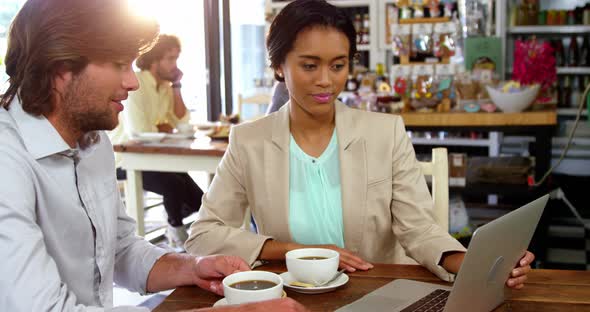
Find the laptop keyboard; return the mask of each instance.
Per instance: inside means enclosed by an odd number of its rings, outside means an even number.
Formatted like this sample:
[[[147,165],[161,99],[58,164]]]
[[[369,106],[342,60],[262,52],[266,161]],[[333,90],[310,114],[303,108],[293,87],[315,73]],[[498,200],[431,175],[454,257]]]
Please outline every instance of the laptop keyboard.
[[[428,312],[443,311],[445,305],[449,295],[450,291],[447,290],[437,289],[409,306],[400,311],[403,312]]]

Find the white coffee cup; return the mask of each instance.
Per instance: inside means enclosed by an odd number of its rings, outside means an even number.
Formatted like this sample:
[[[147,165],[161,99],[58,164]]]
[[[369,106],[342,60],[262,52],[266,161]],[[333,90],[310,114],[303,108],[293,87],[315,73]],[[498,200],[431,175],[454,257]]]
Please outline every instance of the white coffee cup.
[[[274,273],[265,271],[258,271],[254,270],[252,271],[238,272],[225,277],[222,282],[224,290],[224,294],[227,302],[230,304],[240,304],[250,302],[262,301],[281,298],[283,294],[283,282],[280,276]],[[251,281],[254,280],[260,280],[272,282],[276,284],[274,287],[256,290],[248,290],[238,289],[230,286],[239,282]]]
[[[192,134],[195,132],[194,127],[192,124],[188,123],[178,123],[176,127],[179,133],[186,134]]]
[[[337,272],[339,264],[339,252],[330,249],[318,248],[303,248],[290,251],[286,253],[286,264],[289,272],[297,281],[317,285],[329,281]],[[300,259],[307,257],[322,257],[326,259],[313,260]]]

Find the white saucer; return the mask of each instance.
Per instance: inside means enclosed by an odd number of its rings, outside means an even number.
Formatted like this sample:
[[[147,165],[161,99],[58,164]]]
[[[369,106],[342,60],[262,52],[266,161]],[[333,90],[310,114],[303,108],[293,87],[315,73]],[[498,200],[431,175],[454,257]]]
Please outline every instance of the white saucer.
[[[319,294],[328,292],[332,291],[341,286],[345,284],[349,281],[348,275],[344,273],[341,275],[334,281],[327,285],[319,287],[303,287],[293,286],[289,283],[296,281],[289,272],[285,272],[279,275],[283,280],[284,285],[283,286],[287,288],[296,292],[307,294]]]
[[[165,138],[166,134],[165,133],[153,132],[145,132],[141,133],[136,133],[131,136],[131,139],[143,142],[158,142]]]
[[[213,304],[213,307],[216,307],[228,305],[226,298],[221,298]],[[288,297],[285,291],[283,289],[283,293],[282,298]]]
[[[194,139],[194,133],[167,133],[165,136],[166,138],[173,139]]]
[[[213,307],[216,307],[228,305],[228,303],[226,299],[224,298],[222,298],[220,299],[213,304]]]

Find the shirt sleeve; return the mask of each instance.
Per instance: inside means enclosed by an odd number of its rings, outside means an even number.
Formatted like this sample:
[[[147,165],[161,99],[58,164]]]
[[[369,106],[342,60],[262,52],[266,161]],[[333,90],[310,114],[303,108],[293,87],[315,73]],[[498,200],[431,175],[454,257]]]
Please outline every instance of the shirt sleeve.
[[[126,214],[123,203],[119,201],[117,228],[117,241],[115,259],[114,279],[116,283],[130,290],[143,294],[147,293],[146,285],[149,274],[156,261],[162,256],[170,251],[157,247],[135,234],[136,228],[136,224],[134,220]]]
[[[248,204],[242,169],[239,158],[236,127],[230,133],[229,145],[217,170],[209,190],[203,197],[202,205],[199,211],[199,218],[191,225],[191,234],[185,245],[188,252],[198,255],[225,254],[239,256],[251,265],[255,263],[266,240],[270,239],[271,237],[254,233],[241,229]]]
[[[0,182],[0,247],[0,257],[2,261],[0,268],[0,302],[3,311],[21,312],[26,311],[149,311],[144,308],[132,307],[121,307],[108,309],[78,304],[76,296],[61,279],[56,263],[46,249],[43,232],[36,222],[36,211],[37,191],[32,170],[23,160],[28,156],[5,145],[0,145],[0,168],[2,168],[2,178]]]
[[[167,103],[168,107],[166,115],[166,117],[170,124],[175,128],[176,128],[178,124],[183,123],[188,123],[190,119],[190,113],[188,109],[186,111],[184,115],[180,118],[177,117],[174,110],[175,106],[173,90],[172,87],[168,86],[166,91],[168,95],[169,102]]]
[[[156,124],[149,118],[147,109],[149,101],[147,93],[142,91],[142,87],[139,90],[130,92],[123,112],[125,123],[125,130],[130,137],[133,133],[150,132],[158,132]]]
[[[451,282],[454,278],[454,274],[447,272],[439,263],[443,253],[450,251],[467,251],[461,244],[435,223],[433,216],[433,203],[420,166],[416,158],[412,143],[407,135],[402,120],[398,117],[395,124],[395,141],[393,153],[393,198],[391,203],[393,219],[393,231],[408,255],[442,279]]]

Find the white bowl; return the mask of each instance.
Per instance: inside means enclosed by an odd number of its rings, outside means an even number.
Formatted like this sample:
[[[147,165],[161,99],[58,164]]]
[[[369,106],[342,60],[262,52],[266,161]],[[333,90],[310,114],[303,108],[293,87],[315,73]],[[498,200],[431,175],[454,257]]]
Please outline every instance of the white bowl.
[[[300,282],[313,284],[315,285],[323,283],[331,279],[337,273],[339,262],[339,253],[331,249],[317,248],[303,248],[290,251],[285,254],[287,269],[296,280]],[[311,260],[299,259],[303,257],[311,257],[309,256],[326,257],[326,259],[316,260]]]
[[[194,125],[193,125],[189,123],[180,123],[176,126],[178,133],[189,135],[194,135],[195,132]]]
[[[497,89],[489,86],[486,86],[489,95],[493,103],[501,110],[506,113],[511,113],[522,112],[531,105],[536,98],[538,94],[539,90],[539,85],[535,85],[519,92],[513,93],[504,93]]]
[[[234,273],[224,278],[222,282],[224,290],[224,296],[229,304],[240,304],[250,302],[262,301],[281,298],[283,294],[283,282],[280,276],[274,273],[265,271],[249,271]],[[257,290],[246,290],[234,288],[229,285],[236,284],[234,283],[251,280],[264,280],[273,282],[277,284],[276,286],[270,288]]]

